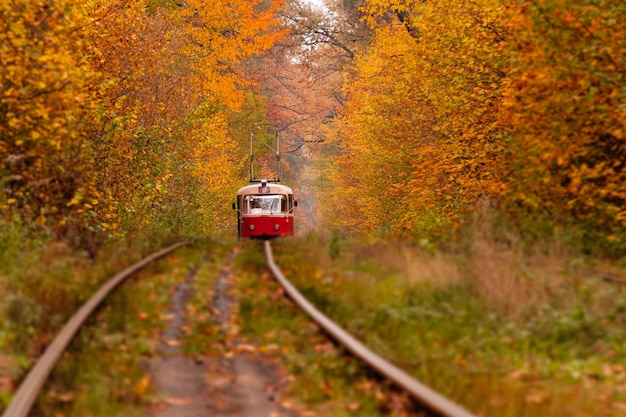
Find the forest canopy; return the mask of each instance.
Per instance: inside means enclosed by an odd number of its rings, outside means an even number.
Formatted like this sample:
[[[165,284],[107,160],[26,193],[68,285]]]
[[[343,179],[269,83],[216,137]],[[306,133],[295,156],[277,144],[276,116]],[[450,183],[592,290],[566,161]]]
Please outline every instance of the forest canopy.
[[[521,228],[536,235],[547,235],[566,229],[590,248],[622,254],[626,247],[626,177],[625,164],[626,82],[626,4],[599,0],[540,0],[529,2],[478,0],[427,1],[367,0],[360,9],[373,34],[373,41],[355,57],[352,72],[342,87],[348,103],[338,117],[332,135],[344,152],[335,160],[334,180],[337,190],[333,207],[341,207],[335,225],[369,233],[433,239],[439,239],[482,206],[494,207]]]
[[[328,221],[327,226],[343,232],[435,242],[445,240],[477,211],[492,207],[513,225],[536,237],[565,231],[583,244],[580,249],[619,255],[626,250],[625,96],[626,4],[601,0],[471,0],[375,0],[330,2],[323,11],[299,2],[223,0],[219,2],[152,0],[5,0],[0,3],[0,171],[2,223],[45,229],[58,238],[79,239],[79,245],[95,246],[112,236],[132,237],[148,230],[168,234],[214,230],[231,225],[228,201],[245,178],[247,137],[253,127],[272,125],[288,138],[290,160],[285,169],[296,182],[310,174],[300,151],[319,143],[316,164],[326,181],[318,210],[306,213]]]
[[[225,207],[238,183],[241,164],[237,141],[229,134],[228,117],[243,104],[244,92],[253,86],[242,67],[248,58],[268,50],[283,33],[275,15],[282,2],[236,1],[211,2],[195,0],[180,2],[161,0],[37,0],[7,0],[0,2],[0,110],[0,209],[5,222],[44,227],[60,238],[80,239],[79,244],[94,247],[109,235],[132,236],[150,230],[161,234],[210,231],[227,223]]]

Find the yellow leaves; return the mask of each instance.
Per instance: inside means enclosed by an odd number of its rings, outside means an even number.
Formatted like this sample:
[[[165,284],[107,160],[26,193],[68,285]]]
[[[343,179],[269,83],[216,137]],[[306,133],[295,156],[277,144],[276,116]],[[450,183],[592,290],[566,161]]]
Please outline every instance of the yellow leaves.
[[[168,397],[163,400],[165,404],[176,406],[182,406],[190,404],[192,401],[192,399],[188,397]]]
[[[543,210],[552,217],[549,221],[583,223],[596,233],[603,229],[609,230],[620,221],[612,207],[624,205],[624,195],[616,195],[613,191],[622,188],[626,178],[622,168],[624,157],[620,143],[624,129],[622,117],[618,115],[616,97],[624,92],[623,84],[615,78],[614,66],[615,60],[605,51],[626,49],[626,40],[623,36],[624,26],[625,8],[597,8],[588,4],[565,1],[561,7],[548,1],[542,8],[530,4],[522,10],[515,10],[511,49],[515,67],[503,93],[507,109],[500,117],[502,126],[511,132],[513,154],[517,162],[512,168],[508,198],[515,204],[530,201],[539,202],[530,208]],[[556,25],[536,16],[551,16]],[[559,154],[552,155],[551,149],[559,149]],[[621,93],[614,87],[619,84]]]
[[[367,52],[357,60],[355,78],[345,89],[349,98],[338,132],[342,136],[345,153],[337,159],[338,202],[347,207],[340,222],[363,231],[386,230],[397,233],[414,233],[421,227],[448,227],[454,223],[445,218],[471,208],[475,201],[486,193],[498,193],[502,188],[499,176],[503,145],[496,130],[497,114],[492,110],[499,105],[499,91],[502,75],[498,72],[505,58],[484,47],[486,43],[492,44],[499,40],[495,32],[506,33],[500,26],[504,8],[501,2],[479,2],[473,5],[462,1],[404,2],[377,0],[368,2],[366,9],[371,15],[381,14],[390,9],[416,17],[411,23],[379,25],[375,28],[375,40]],[[408,190],[399,193],[396,184],[409,184]],[[416,42],[411,25],[418,25],[419,37]],[[421,214],[429,218],[423,222],[415,220]]]
[[[136,395],[140,397],[144,396],[150,387],[151,377],[150,375],[145,375],[136,383],[134,391]]]
[[[261,7],[261,1],[248,1],[232,0],[221,2],[209,2],[198,0],[190,0],[187,7],[178,9],[179,21],[191,20],[195,22],[184,26],[187,36],[183,51],[190,58],[190,62],[202,75],[202,82],[230,108],[235,109],[241,104],[241,94],[239,88],[243,81],[238,68],[246,58],[254,54],[258,54],[270,48],[283,33],[277,29],[280,24],[275,15],[283,2],[272,2],[269,7]]]
[[[626,49],[624,7],[600,8],[567,0],[555,4],[514,6],[504,1],[416,1],[370,0],[362,7],[375,35],[371,47],[357,58],[354,76],[344,90],[349,99],[335,133],[345,152],[335,162],[334,180],[338,186],[337,201],[342,202],[341,224],[367,231],[378,228],[415,231],[419,226],[418,216],[433,212],[443,215],[471,210],[476,202],[487,196],[557,217],[561,212],[611,228],[610,224],[624,222],[624,211],[614,208],[626,205],[624,154],[625,111],[619,98],[624,96],[625,86],[614,68]],[[394,183],[409,183],[409,191],[393,191]]]
[[[78,181],[67,181],[74,189],[64,190],[66,200],[54,203],[82,216],[99,230],[134,229],[153,222],[157,211],[167,208],[179,216],[185,214],[187,204],[202,205],[201,211],[210,216],[221,203],[223,190],[233,186],[236,174],[229,159],[234,146],[225,129],[225,107],[236,108],[241,100],[240,86],[245,84],[238,67],[251,54],[267,49],[279,35],[274,14],[281,2],[265,7],[258,2],[209,2],[191,1],[186,8],[164,8],[148,15],[143,0],[120,2],[111,0],[89,3],[65,0],[74,7],[72,15],[64,16],[66,22],[74,22],[81,30],[64,32],[77,34],[75,38],[32,54],[38,66],[48,66],[57,78],[39,77],[35,71],[28,85],[42,105],[26,112],[29,118],[36,119],[44,128],[27,129],[21,144],[53,147],[61,157],[53,158],[59,168]],[[46,90],[72,93],[71,106],[85,110],[87,116],[69,112],[57,102],[50,106]],[[77,156],[77,148],[94,157],[95,166],[88,160],[65,160],[66,155]],[[24,112],[17,112],[10,122],[16,130],[24,128]],[[77,129],[84,122],[95,134],[86,135]],[[16,74],[26,78],[30,73],[15,65]],[[76,73],[82,74],[82,84],[73,82]],[[20,88],[13,88],[4,94],[20,94]],[[76,190],[83,184],[84,195],[78,195]],[[98,196],[97,189],[106,190],[106,196]],[[213,219],[205,217],[205,224],[214,224]],[[37,156],[46,153],[38,149],[32,153]],[[16,62],[30,54],[15,56]],[[219,198],[212,198],[218,190],[222,191]],[[92,96],[81,95],[88,90]]]
[[[21,210],[25,219],[45,223],[51,222],[57,216],[63,219],[67,210],[61,210],[65,205],[65,196],[74,194],[76,186],[84,181],[86,177],[84,169],[86,144],[85,126],[82,122],[89,120],[89,110],[85,104],[83,87],[91,74],[80,56],[82,52],[79,48],[79,36],[71,26],[79,20],[75,18],[60,19],[72,0],[60,0],[45,7],[41,3],[22,0],[0,3],[0,14],[11,18],[0,20],[0,52],[3,62],[3,70],[0,74],[0,106],[4,108],[0,118],[0,135],[7,139],[0,148],[0,160],[13,160],[1,173],[2,177],[21,178],[8,184],[14,203],[15,210]]]

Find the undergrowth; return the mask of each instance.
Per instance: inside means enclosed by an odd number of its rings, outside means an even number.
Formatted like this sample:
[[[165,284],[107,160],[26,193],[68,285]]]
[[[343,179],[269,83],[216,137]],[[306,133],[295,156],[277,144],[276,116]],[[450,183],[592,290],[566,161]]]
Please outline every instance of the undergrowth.
[[[258,351],[273,357],[279,357],[281,363],[285,363],[293,379],[287,395],[298,400],[297,409],[306,410],[303,415],[338,416],[385,416],[402,415],[409,406],[409,401],[405,394],[399,392],[351,357],[344,354],[341,348],[328,339],[310,319],[286,298],[282,290],[266,269],[262,246],[257,242],[247,242],[237,260],[237,283],[239,295],[240,336],[259,343]],[[299,266],[289,262],[280,264],[286,273],[294,274]],[[284,246],[277,242],[280,251],[284,250]],[[314,299],[317,306],[323,299]],[[294,240],[287,240],[285,244],[290,245]]]
[[[343,354],[342,350],[326,338],[314,324],[285,297],[281,289],[268,272],[263,257],[263,249],[259,242],[247,242],[237,260],[237,280],[241,337],[259,342],[258,351],[273,357],[280,357],[280,362],[286,364],[293,381],[286,394],[290,399],[297,398],[296,406],[304,415],[337,416],[369,416],[392,415],[406,404],[407,399],[404,395],[392,390],[354,359]],[[292,266],[280,265],[289,271]]]
[[[485,416],[620,416],[626,409],[626,304],[626,288],[600,280],[598,265],[563,253],[557,244],[552,250],[535,252],[523,250],[511,238],[505,243],[481,232],[451,252],[426,252],[421,249],[391,242],[326,241],[314,236],[276,243],[274,253],[285,273],[316,306],[376,351],[430,386],[476,413]]]
[[[105,302],[71,343],[68,353],[57,365],[48,379],[34,410],[35,415],[58,415],[67,416],[90,415],[120,415],[137,416],[142,415],[141,406],[144,392],[138,388],[144,372],[138,365],[140,358],[153,354],[155,347],[155,332],[163,327],[162,312],[169,302],[168,290],[174,284],[171,278],[163,273],[163,263],[168,261],[151,266],[120,286]]]
[[[0,290],[4,296],[0,298],[0,410],[4,409],[11,399],[11,392],[71,316],[104,282],[123,269],[151,253],[174,242],[172,237],[126,239],[112,239],[102,245],[95,255],[63,241],[57,240],[43,230],[29,230],[15,222],[0,222]],[[180,249],[169,258],[149,267],[139,275],[150,279],[134,278],[108,298],[88,325],[72,343],[71,350],[58,365],[46,386],[46,395],[40,396],[35,412],[39,415],[139,415],[147,386],[140,361],[154,353],[156,335],[163,325],[172,287],[186,273],[192,258],[200,259],[202,250]],[[173,274],[165,273],[166,268],[179,268]]]
[[[171,294],[176,285],[185,280],[191,269],[199,268],[195,273],[203,279],[213,279],[213,269],[223,256],[222,247],[199,246],[179,249],[173,254],[151,265],[126,282],[104,301],[98,312],[72,343],[69,352],[57,366],[44,387],[44,395],[37,401],[35,415],[54,415],[67,417],[88,415],[95,416],[108,416],[112,415],[139,416],[149,415],[148,408],[152,402],[157,400],[150,391],[150,378],[147,364],[150,358],[161,355],[159,347],[163,342],[160,337],[171,318],[167,313],[171,303]],[[188,350],[203,349],[207,341],[199,342],[206,334],[193,335],[191,327],[186,327],[185,345],[189,344]],[[194,306],[188,313],[194,315],[199,311]],[[183,344],[183,340],[166,342]]]

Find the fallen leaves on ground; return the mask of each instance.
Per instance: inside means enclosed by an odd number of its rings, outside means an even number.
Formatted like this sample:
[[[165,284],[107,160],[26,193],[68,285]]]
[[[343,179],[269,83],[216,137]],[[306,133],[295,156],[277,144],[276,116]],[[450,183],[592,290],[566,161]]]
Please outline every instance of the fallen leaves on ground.
[[[166,404],[175,406],[179,406],[186,405],[191,403],[191,399],[189,398],[185,398],[169,397],[164,400]]]

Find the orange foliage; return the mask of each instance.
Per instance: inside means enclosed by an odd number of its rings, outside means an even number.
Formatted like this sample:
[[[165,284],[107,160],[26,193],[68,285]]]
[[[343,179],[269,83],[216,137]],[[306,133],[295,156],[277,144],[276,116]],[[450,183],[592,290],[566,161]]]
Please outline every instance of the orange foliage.
[[[483,196],[499,194],[503,186],[500,178],[502,147],[499,133],[494,127],[499,98],[496,92],[503,78],[502,59],[497,53],[503,46],[503,33],[498,20],[504,9],[498,2],[487,1],[470,3],[464,1],[394,2],[371,1],[365,8],[368,18],[375,30],[375,43],[356,66],[357,77],[346,87],[350,101],[344,114],[340,135],[348,153],[338,159],[338,181],[356,185],[363,193],[358,196],[342,195],[357,206],[361,206],[360,195],[376,196],[381,205],[371,210],[372,216],[362,212],[349,214],[349,221],[362,225],[365,230],[374,230],[381,227],[395,233],[420,233],[427,229],[441,229],[454,223],[458,215],[467,211]],[[376,18],[390,9],[395,12],[385,19]],[[422,220],[430,215],[432,224],[426,226]]]
[[[390,0],[368,0],[363,7],[364,17],[376,35],[370,48],[355,60],[354,73],[347,78],[345,91],[349,100],[341,115],[334,137],[344,151],[336,160],[337,206],[344,205],[337,223],[366,232],[386,232],[435,237],[456,224],[485,198],[501,206],[518,224],[542,223],[550,228],[559,225],[570,226],[626,247],[625,126],[626,112],[623,105],[626,93],[624,74],[626,5],[618,2],[547,0],[521,4],[505,0],[448,1]]]
[[[218,2],[199,0],[188,0],[185,7],[179,9],[177,13],[178,20],[184,28],[187,40],[183,51],[184,55],[192,59],[194,68],[203,69],[199,75],[204,89],[212,96],[216,96],[231,108],[237,108],[241,103],[243,92],[241,88],[248,83],[241,77],[243,73],[240,69],[248,57],[262,52],[270,48],[276,40],[284,35],[279,26],[279,22],[275,17],[275,13],[282,6],[282,1],[273,1],[268,8],[264,8],[262,0],[245,1],[241,0],[222,1]]]
[[[345,89],[350,100],[337,124],[337,133],[344,152],[336,161],[337,172],[334,180],[341,184],[333,195],[337,202],[332,206],[339,210],[338,215],[341,225],[370,232],[396,219],[401,210],[399,198],[392,195],[394,186],[404,184],[409,179],[406,167],[410,166],[413,152],[419,145],[422,131],[412,129],[420,125],[423,119],[428,117],[422,104],[419,100],[419,90],[414,88],[417,82],[416,61],[411,59],[414,55],[414,42],[402,31],[395,27],[377,31],[377,41],[372,47],[369,54],[356,62],[357,75]]]
[[[510,131],[510,192],[507,196],[510,210],[522,210],[540,221],[548,220],[581,229],[588,234],[604,234],[608,240],[618,240],[621,232],[622,246],[626,244],[623,228],[626,224],[626,106],[626,84],[623,76],[626,66],[626,4],[609,2],[601,6],[589,1],[545,0],[512,10],[511,29],[512,69],[503,94],[505,107],[499,116],[501,125]]]
[[[195,217],[195,223],[186,225],[194,231],[223,224],[229,215],[224,195],[236,187],[241,162],[234,159],[236,142],[228,136],[227,122],[229,113],[241,104],[242,91],[249,83],[241,69],[247,58],[268,49],[281,34],[274,15],[281,2],[266,6],[260,1],[231,0],[218,2],[191,0],[182,5],[142,0],[106,0],[96,1],[60,0],[51,3],[18,0],[0,5],[2,48],[0,143],[1,180],[7,190],[0,203],[9,215],[19,214],[26,223],[36,219],[61,232],[71,223],[97,233],[104,231],[139,233],[160,224],[175,228],[161,232],[176,232],[184,222],[180,216]]]
[[[72,5],[70,0],[62,0],[46,5],[24,0],[0,4],[0,139],[0,182],[5,190],[0,200],[0,208],[18,213],[25,219],[45,223],[51,215],[64,222],[71,198],[91,183],[90,174],[81,167],[90,162],[91,156],[87,143],[90,127],[87,123],[89,112],[93,110],[85,86],[92,75],[81,56],[82,39],[67,28],[81,24],[80,18],[66,12]]]

